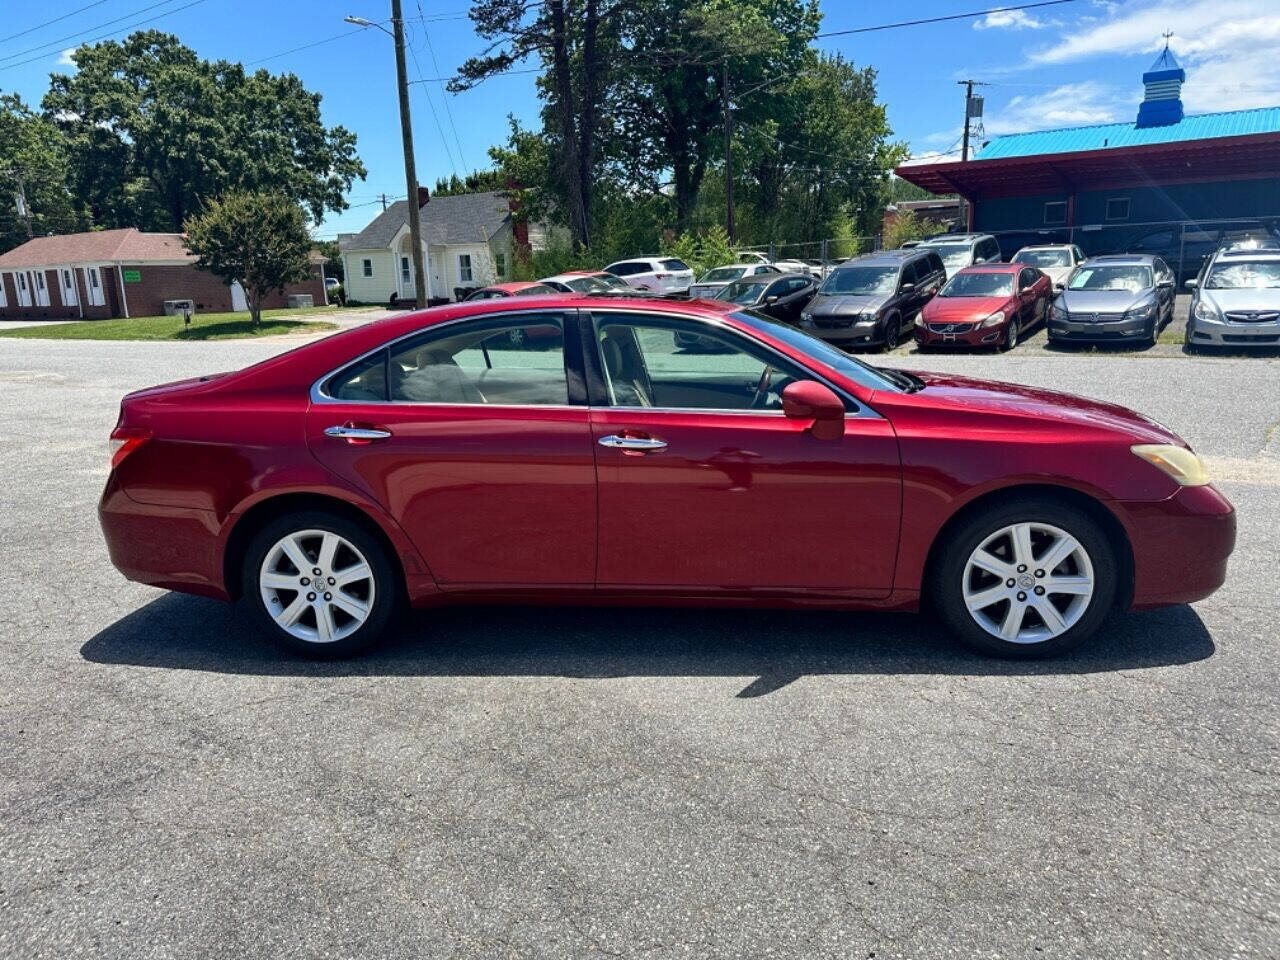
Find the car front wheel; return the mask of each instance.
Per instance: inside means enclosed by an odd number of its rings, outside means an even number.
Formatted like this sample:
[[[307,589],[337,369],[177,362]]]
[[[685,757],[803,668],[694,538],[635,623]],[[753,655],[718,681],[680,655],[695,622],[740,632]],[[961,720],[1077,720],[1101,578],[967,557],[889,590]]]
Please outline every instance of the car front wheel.
[[[1105,532],[1085,511],[1049,499],[1025,498],[970,517],[950,534],[933,569],[930,593],[940,617],[964,643],[984,653],[1017,658],[1041,657],[1061,653],[1080,645],[1097,631],[1111,610],[1117,590],[1120,569]]]
[[[385,631],[399,606],[400,584],[383,545],[363,527],[345,516],[318,511],[305,511],[273,520],[256,534],[246,553],[242,571],[244,594],[275,638],[293,651],[316,658],[341,658],[363,651]]]

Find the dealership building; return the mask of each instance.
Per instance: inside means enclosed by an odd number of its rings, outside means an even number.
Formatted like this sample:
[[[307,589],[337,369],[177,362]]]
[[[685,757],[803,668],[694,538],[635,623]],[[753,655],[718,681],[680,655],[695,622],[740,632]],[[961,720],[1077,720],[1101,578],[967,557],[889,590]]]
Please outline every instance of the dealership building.
[[[1245,236],[1280,235],[1280,106],[1185,116],[1180,93],[1186,74],[1167,47],[1143,76],[1145,94],[1133,121],[1004,135],[985,141],[972,160],[905,164],[895,174],[936,194],[958,194],[967,201],[968,229],[996,235],[1006,258],[1025,244],[1072,241],[1089,254],[1131,252],[1159,254],[1184,278],[1195,275],[1205,257],[1223,241]]]

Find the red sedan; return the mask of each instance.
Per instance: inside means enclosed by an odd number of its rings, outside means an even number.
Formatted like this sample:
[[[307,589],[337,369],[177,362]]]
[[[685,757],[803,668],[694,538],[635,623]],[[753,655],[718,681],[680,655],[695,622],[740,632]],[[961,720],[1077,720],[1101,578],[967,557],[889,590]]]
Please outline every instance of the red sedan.
[[[922,309],[915,330],[915,341],[922,347],[955,346],[995,346],[1004,351],[1015,346],[1023,332],[1045,321],[1053,293],[1052,280],[1036,268],[1023,264],[988,263],[963,269],[954,274],[934,297]]]
[[[1235,534],[1235,513],[1183,441],[1160,425],[1126,409],[1043,390],[869,366],[793,328],[729,304],[559,296],[451,305],[388,319],[339,333],[245,369],[141,390],[123,399],[100,517],[112,561],[129,579],[226,600],[243,599],[282,642],[311,655],[350,655],[380,635],[402,604],[521,602],[791,606],[910,611],[928,602],[962,640],[984,651],[1017,657],[1061,652],[1093,635],[1110,611],[1184,603],[1207,596],[1223,582]],[[510,332],[544,324],[562,331],[553,350],[489,346],[529,341]],[[674,346],[679,333],[716,341],[718,350],[693,353]]]

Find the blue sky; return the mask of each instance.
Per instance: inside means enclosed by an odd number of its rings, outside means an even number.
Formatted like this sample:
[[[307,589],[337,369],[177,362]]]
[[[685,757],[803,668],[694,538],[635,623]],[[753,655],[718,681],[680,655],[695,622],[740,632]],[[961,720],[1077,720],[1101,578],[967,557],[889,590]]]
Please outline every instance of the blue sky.
[[[958,149],[964,90],[954,81],[965,76],[987,81],[985,130],[990,134],[1131,119],[1141,95],[1140,75],[1159,51],[1164,30],[1174,31],[1172,46],[1189,72],[1183,98],[1190,113],[1280,104],[1280,0],[1127,0],[1075,0],[1052,7],[826,39],[820,45],[879,71],[879,89],[896,136],[922,158]],[[204,57],[236,59],[277,72],[291,71],[323,96],[324,122],[354,129],[370,177],[351,190],[352,210],[328,217],[316,230],[318,237],[361,228],[379,209],[377,194],[400,196],[404,188],[391,38],[343,23],[346,13],[380,21],[390,15],[387,0],[53,0],[39,4],[18,0],[0,21],[0,92],[15,92],[38,104],[51,72],[69,70],[64,50],[104,35],[120,37],[142,26],[172,31]],[[457,97],[443,93],[438,83],[414,84],[412,98],[419,179],[429,185],[439,176],[487,166],[487,147],[506,138],[508,113],[532,124],[538,109],[531,74],[494,79]],[[404,0],[413,54],[408,62],[411,80],[449,75],[466,57],[484,48],[466,16],[467,0]],[[825,32],[995,7],[989,0],[919,0],[909,5],[823,0]],[[36,30],[30,28],[90,5],[87,9]]]

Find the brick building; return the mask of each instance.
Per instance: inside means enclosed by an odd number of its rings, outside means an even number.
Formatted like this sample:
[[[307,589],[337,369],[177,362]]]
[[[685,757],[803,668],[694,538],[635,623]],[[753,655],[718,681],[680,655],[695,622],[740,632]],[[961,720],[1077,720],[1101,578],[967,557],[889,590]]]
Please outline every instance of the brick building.
[[[247,310],[241,289],[195,267],[195,258],[185,247],[182,234],[144,233],[133,228],[35,238],[0,255],[0,319],[95,319],[163,315],[166,300],[193,300],[197,313]],[[322,274],[323,257],[317,254],[312,257],[312,275],[302,283],[286,286],[283,293],[270,293],[263,306],[267,308],[285,307],[290,294],[311,294],[315,305],[328,303]]]

